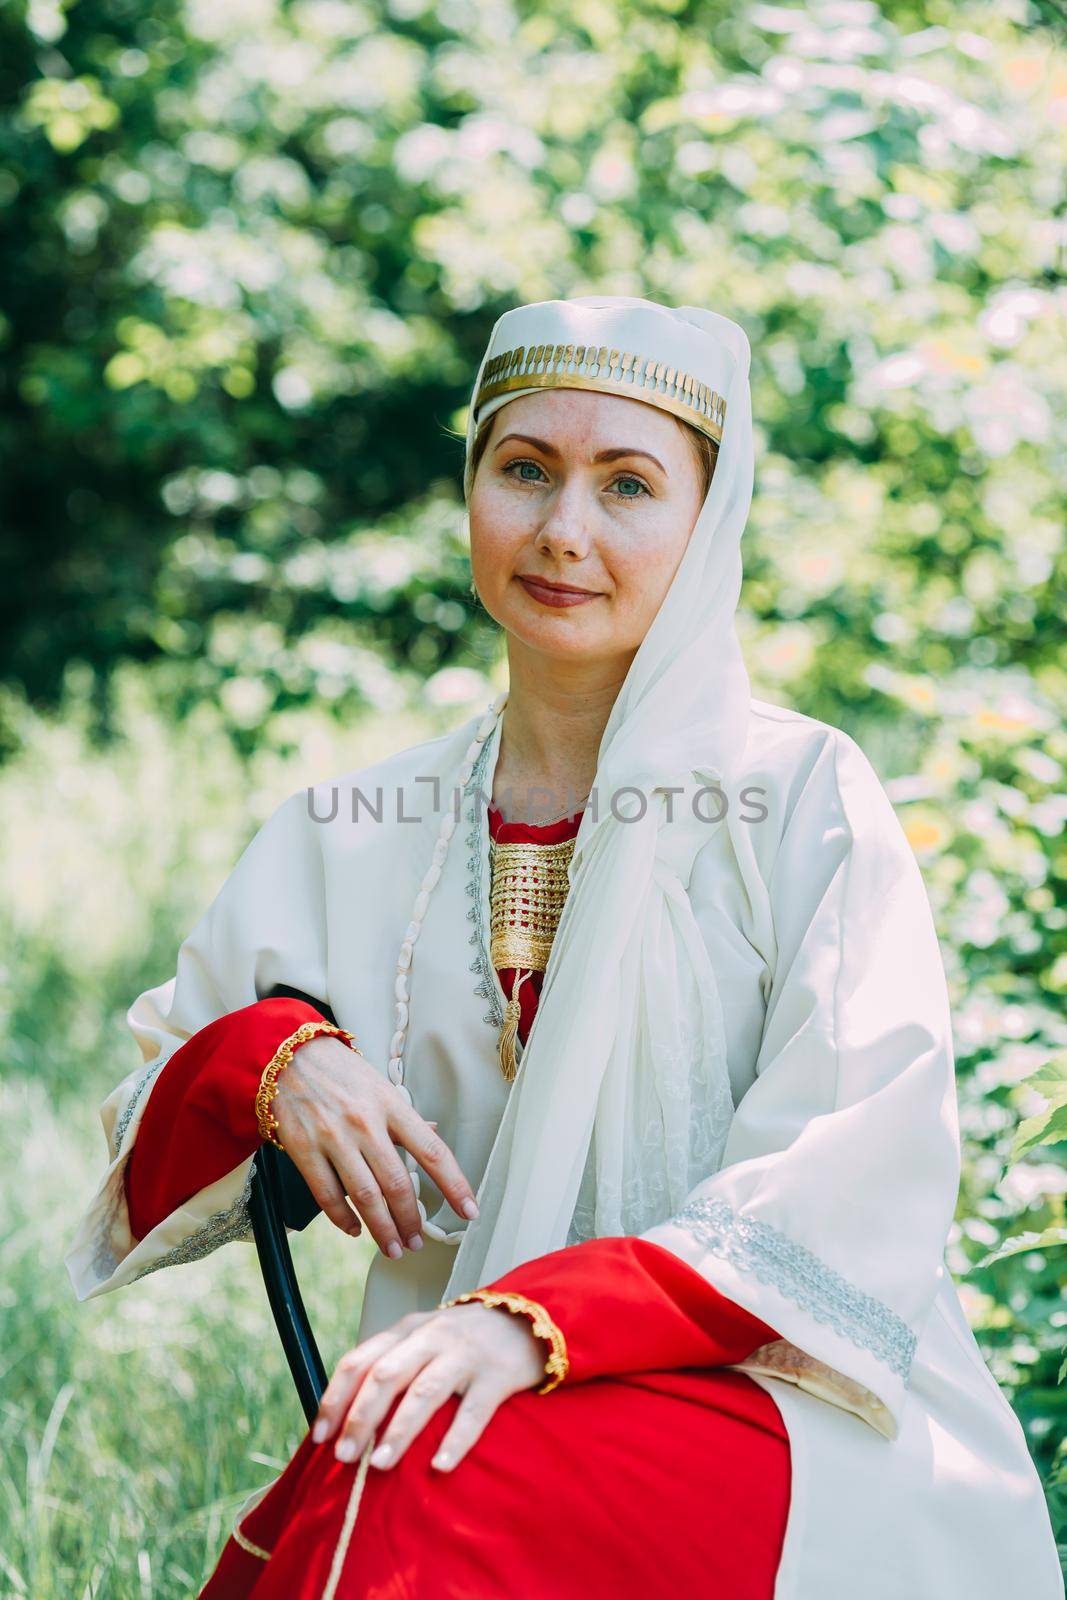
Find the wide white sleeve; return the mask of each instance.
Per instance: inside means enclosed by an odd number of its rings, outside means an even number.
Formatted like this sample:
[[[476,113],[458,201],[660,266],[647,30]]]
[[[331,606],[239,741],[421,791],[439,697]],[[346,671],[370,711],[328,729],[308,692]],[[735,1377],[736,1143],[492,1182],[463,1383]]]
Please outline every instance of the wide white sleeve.
[[[794,1383],[862,1417],[887,1438],[896,1438],[917,1340],[945,1271],[944,1252],[959,1190],[960,1152],[950,1013],[943,964],[921,873],[890,802],[867,758],[849,737],[836,728],[821,748],[787,821],[767,884],[778,948],[754,1080],[736,1109],[721,1169],[694,1189],[679,1212],[643,1235],[676,1252],[722,1292],[783,1335],[737,1367]]]
[[[173,1053],[206,1024],[257,1001],[280,983],[326,999],[326,938],[322,856],[303,789],[288,798],[256,833],[209,907],[179,949],[174,977],[140,994],[126,1015],[143,1060],[113,1090],[99,1110],[110,1163],[81,1221],[65,1261],[77,1298],[83,1300],[127,1284],[161,1267],[199,1258],[230,1240],[250,1237],[249,1201],[254,1156],[188,1200],[137,1242],[130,1231],[123,1176],[154,1081]]]

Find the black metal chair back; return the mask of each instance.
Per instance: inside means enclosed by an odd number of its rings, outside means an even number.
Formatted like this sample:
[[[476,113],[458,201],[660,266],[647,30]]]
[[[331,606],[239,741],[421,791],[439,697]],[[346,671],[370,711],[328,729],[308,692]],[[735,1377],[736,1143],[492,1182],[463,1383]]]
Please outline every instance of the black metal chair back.
[[[320,1209],[298,1168],[287,1153],[265,1140],[256,1152],[250,1198],[252,1228],[268,1300],[305,1417],[309,1423],[316,1413],[328,1380],[301,1295],[288,1240],[287,1228],[303,1231]],[[304,1000],[331,1022],[336,1020],[327,1003],[293,988],[276,986],[268,997],[282,996]]]

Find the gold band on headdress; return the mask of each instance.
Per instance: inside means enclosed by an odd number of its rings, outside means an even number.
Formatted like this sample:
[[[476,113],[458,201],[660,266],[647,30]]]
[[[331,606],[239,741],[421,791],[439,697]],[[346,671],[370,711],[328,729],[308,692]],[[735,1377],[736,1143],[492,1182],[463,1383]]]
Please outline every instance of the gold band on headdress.
[[[521,347],[499,353],[486,362],[474,412],[488,399],[520,388],[563,387],[597,390],[649,402],[684,420],[720,444],[726,412],[726,400],[702,382],[667,363],[613,348],[556,344]]]

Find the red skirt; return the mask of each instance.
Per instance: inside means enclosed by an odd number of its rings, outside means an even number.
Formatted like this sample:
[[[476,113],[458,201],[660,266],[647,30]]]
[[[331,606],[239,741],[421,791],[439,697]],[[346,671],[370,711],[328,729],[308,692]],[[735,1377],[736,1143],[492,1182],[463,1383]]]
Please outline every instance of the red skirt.
[[[307,1434],[280,1479],[242,1521],[240,1535],[258,1554],[229,1539],[199,1600],[567,1600],[610,1594],[614,1600],[646,1600],[657,1595],[723,1600],[772,1600],[789,1507],[791,1458],[784,1423],[770,1394],[746,1374],[737,1371],[679,1369],[591,1379],[541,1397],[532,1390],[511,1396],[497,1410],[477,1443],[450,1473],[429,1466],[460,1401],[453,1396],[423,1428],[394,1467],[382,1470],[336,1461],[332,1438],[317,1446]]]

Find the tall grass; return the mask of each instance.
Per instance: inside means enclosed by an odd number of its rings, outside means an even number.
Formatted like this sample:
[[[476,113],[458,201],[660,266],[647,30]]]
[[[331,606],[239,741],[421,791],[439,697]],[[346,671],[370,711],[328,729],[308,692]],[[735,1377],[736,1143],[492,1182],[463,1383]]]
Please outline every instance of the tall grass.
[[[57,1105],[43,1083],[9,1078],[0,1091],[0,1187],[5,1221],[0,1257],[3,1396],[0,1416],[0,1593],[40,1600],[178,1600],[196,1591],[213,1565],[241,1500],[281,1470],[304,1433],[304,1422],[270,1321],[252,1245],[232,1244],[204,1261],[154,1275],[124,1290],[80,1304],[74,1298],[60,1257],[102,1169],[103,1138],[94,1136],[92,1109]],[[364,1241],[347,1241],[320,1216],[294,1244],[311,1313],[328,1366],[354,1341],[369,1253]]]

